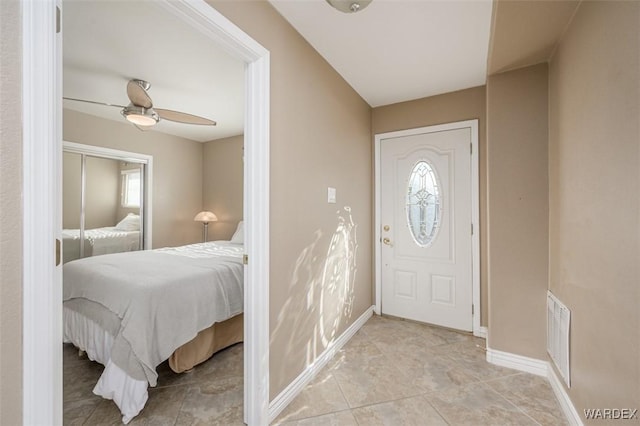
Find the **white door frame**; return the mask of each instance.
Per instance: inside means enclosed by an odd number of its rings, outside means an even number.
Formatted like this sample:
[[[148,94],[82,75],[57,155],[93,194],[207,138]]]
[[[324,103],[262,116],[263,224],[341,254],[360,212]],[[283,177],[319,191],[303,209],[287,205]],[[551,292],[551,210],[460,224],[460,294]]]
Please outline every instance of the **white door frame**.
[[[55,267],[55,241],[61,234],[61,212],[60,191],[62,148],[62,77],[61,34],[56,34],[56,6],[60,6],[61,0],[21,0],[22,13],[23,123],[23,387],[23,425],[62,424],[62,302],[61,267]],[[233,56],[245,61],[245,144],[244,191],[245,245],[250,261],[245,268],[245,369],[245,393],[244,398],[245,420],[250,425],[268,424],[269,386],[269,314],[268,309],[269,291],[269,115],[270,57],[268,51],[203,0],[157,0],[169,11],[222,46]]]
[[[479,172],[478,139],[478,119],[470,120],[385,133],[375,134],[375,163],[374,168],[375,174],[374,178],[375,192],[375,233],[374,237],[375,247],[375,311],[379,316],[381,312],[381,288],[382,282],[381,241],[382,235],[380,214],[381,216],[381,140],[428,133],[470,128],[471,133],[471,185],[472,197],[471,202],[472,226],[474,231],[472,235],[472,298],[474,307],[473,322],[473,333],[477,336],[484,336],[480,324],[481,313],[480,298],[479,221]]]

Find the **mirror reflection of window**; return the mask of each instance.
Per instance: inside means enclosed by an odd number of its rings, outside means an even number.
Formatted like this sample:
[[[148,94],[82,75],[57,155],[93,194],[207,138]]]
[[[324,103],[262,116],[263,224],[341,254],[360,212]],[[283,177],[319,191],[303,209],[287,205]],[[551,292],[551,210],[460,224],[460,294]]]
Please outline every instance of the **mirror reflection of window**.
[[[121,181],[122,188],[121,202],[121,206],[127,208],[140,208],[141,184],[141,170],[122,170],[121,173],[122,177]]]

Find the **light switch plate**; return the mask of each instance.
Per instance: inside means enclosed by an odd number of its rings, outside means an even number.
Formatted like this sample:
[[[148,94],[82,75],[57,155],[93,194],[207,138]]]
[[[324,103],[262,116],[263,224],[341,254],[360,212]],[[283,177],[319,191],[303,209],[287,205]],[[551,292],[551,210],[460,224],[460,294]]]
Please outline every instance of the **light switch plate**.
[[[336,203],[336,188],[330,187],[328,187],[328,203]]]

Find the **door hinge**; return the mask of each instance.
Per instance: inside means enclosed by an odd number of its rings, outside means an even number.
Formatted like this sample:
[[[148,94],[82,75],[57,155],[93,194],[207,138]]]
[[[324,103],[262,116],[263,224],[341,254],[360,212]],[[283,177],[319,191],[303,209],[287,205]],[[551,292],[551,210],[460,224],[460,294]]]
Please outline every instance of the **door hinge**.
[[[61,12],[60,8],[56,6],[56,33],[60,33],[61,29]]]
[[[244,254],[243,257],[243,263],[244,265],[248,265],[249,259],[249,258],[248,254]]]
[[[475,311],[475,305],[472,304],[472,315],[474,315]]]
[[[55,266],[59,266],[61,261],[61,243],[60,239],[56,239],[55,242]]]
[[[470,143],[470,154],[473,155],[473,143]]]
[[[474,227],[472,222],[471,224],[471,235],[475,234],[474,233]]]

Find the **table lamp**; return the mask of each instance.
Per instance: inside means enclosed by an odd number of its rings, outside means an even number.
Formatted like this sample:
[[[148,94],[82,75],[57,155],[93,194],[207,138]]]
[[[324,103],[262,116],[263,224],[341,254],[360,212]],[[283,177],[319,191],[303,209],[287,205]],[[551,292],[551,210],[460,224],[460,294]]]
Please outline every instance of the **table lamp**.
[[[218,220],[217,216],[213,213],[209,211],[202,211],[195,216],[194,221],[203,222],[203,242],[207,242],[208,234],[208,226],[209,222],[213,222]]]

